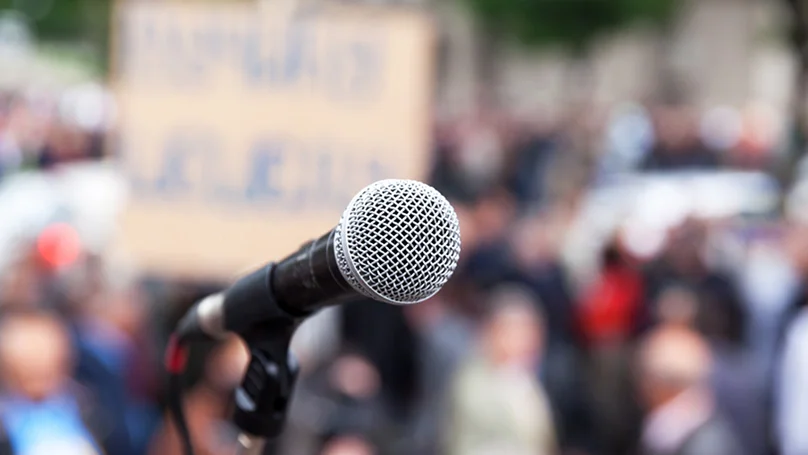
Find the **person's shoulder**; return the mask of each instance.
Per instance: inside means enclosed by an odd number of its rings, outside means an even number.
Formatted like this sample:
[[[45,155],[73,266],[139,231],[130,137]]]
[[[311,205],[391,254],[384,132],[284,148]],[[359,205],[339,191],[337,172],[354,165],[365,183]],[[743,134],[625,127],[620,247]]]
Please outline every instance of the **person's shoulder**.
[[[6,400],[0,399],[0,455],[13,455],[14,451],[11,442],[6,425],[5,417],[9,411],[9,407]]]
[[[686,444],[686,449],[682,455],[701,455],[705,454],[724,455],[735,455],[743,453],[736,437],[733,433],[729,424],[720,416],[713,416],[698,429],[694,433]]]
[[[91,389],[77,382],[71,382],[67,388],[66,398],[72,401],[76,407],[78,415],[86,429],[95,441],[101,444],[111,432],[110,422],[100,403],[98,398]]]

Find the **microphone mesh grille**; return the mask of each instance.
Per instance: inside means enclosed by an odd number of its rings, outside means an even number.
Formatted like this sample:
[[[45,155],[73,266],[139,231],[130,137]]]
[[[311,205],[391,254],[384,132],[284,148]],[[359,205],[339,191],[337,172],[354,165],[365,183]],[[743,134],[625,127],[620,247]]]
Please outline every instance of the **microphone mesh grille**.
[[[450,203],[435,189],[421,182],[410,180],[383,180],[370,185],[359,192],[347,207],[336,229],[334,247],[339,269],[350,285],[360,293],[372,299],[395,304],[410,304],[425,300],[437,293],[453,274],[458,262],[461,244],[458,218]]]

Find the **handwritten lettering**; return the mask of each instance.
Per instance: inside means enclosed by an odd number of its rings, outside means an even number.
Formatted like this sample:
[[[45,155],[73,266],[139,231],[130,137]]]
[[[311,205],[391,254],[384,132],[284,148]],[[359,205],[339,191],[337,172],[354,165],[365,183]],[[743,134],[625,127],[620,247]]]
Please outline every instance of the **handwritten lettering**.
[[[121,28],[120,62],[121,76],[131,84],[148,84],[186,90],[196,90],[214,84],[223,70],[238,75],[249,88],[266,92],[295,90],[309,92],[332,100],[353,102],[369,99],[380,91],[385,75],[385,37],[374,29],[347,29],[331,30],[322,21],[296,20],[282,23],[241,15],[223,17],[197,16],[179,16],[175,14],[155,12],[124,18]]]
[[[241,165],[224,171],[221,165],[227,161],[226,151],[215,135],[206,130],[188,129],[167,136],[162,154],[157,161],[146,163],[127,151],[133,149],[133,144],[120,144],[135,200],[170,200],[195,201],[224,208],[268,208],[289,212],[312,210],[329,210],[342,208],[359,188],[373,181],[394,176],[392,168],[381,161],[369,149],[367,154],[356,155],[363,147],[329,140],[305,142],[280,137],[268,136],[256,139]]]

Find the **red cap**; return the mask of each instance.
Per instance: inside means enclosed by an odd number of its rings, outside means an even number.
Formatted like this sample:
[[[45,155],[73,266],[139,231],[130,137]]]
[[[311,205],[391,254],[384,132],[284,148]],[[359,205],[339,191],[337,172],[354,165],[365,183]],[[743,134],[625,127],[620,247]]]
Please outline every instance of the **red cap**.
[[[82,250],[80,238],[74,227],[65,223],[58,223],[49,226],[42,231],[38,238],[36,247],[40,257],[49,266],[55,268],[60,268],[74,263],[78,258]]]

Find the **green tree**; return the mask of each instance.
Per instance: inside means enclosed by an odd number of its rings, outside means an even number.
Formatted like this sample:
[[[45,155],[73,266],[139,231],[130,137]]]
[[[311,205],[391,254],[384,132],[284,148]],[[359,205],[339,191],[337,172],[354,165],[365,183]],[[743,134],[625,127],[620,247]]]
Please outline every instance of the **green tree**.
[[[637,22],[648,21],[663,25],[675,10],[681,0],[462,0],[469,5],[485,31],[507,41],[512,41],[527,46],[560,45],[576,52],[584,52],[593,39]]]
[[[96,39],[98,34],[106,25],[111,10],[112,0],[0,0],[0,10],[16,10],[28,18],[39,37],[46,40],[83,40],[90,41]]]
[[[39,40],[47,42],[61,42],[78,43],[89,46],[97,52],[102,65],[106,65],[108,48],[110,15],[112,10],[113,0],[0,0],[0,11],[17,11],[27,18],[35,34]]]

